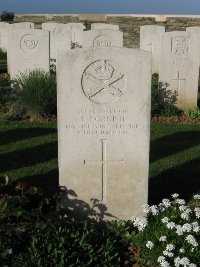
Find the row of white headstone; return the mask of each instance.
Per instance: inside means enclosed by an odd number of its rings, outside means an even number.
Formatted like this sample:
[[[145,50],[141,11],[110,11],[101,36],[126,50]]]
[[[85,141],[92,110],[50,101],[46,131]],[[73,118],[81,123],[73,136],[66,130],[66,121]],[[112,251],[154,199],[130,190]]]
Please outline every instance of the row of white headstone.
[[[179,108],[184,109],[192,108],[197,106],[199,73],[200,59],[200,27],[190,27],[186,28],[186,31],[179,31],[165,32],[165,27],[154,25],[148,25],[140,27],[140,49],[152,53],[152,73],[159,73],[159,92],[160,92],[162,101],[168,101],[170,97],[174,97],[174,100]]]
[[[3,51],[7,51],[7,56],[8,72],[13,79],[22,72],[26,71],[30,71],[37,68],[45,71],[49,71],[49,63],[55,64],[58,52],[69,50],[72,48],[79,48],[83,47],[85,48],[95,46],[110,46],[123,47],[123,33],[119,30],[119,26],[106,24],[92,24],[90,31],[84,31],[85,27],[82,23],[70,23],[66,24],[50,22],[42,24],[42,30],[38,29],[33,29],[35,24],[27,22],[11,24],[2,22],[0,25],[0,47]]]

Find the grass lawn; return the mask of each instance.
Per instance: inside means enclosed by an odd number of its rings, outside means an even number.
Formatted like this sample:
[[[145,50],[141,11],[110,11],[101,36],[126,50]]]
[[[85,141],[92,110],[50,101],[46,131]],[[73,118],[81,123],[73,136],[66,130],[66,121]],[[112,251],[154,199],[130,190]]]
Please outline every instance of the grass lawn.
[[[171,193],[177,192],[181,194],[183,198],[189,199],[193,193],[200,191],[200,125],[162,124],[158,124],[152,123],[151,128],[150,162],[149,181],[149,201],[151,204],[159,202],[164,197],[169,197]],[[58,183],[57,141],[57,132],[56,123],[52,122],[42,123],[33,123],[22,121],[18,122],[0,122],[0,174],[7,174],[13,181],[25,181],[31,184],[45,186],[49,189],[55,188]]]

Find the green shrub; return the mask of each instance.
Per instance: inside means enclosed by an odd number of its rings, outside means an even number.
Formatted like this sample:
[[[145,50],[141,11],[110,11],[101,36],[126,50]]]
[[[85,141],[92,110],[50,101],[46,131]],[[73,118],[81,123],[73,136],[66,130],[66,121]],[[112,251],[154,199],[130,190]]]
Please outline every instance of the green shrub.
[[[182,113],[176,106],[172,105],[168,104],[170,105],[165,104],[167,105],[161,105],[159,108],[159,115],[164,117],[168,117],[180,115]]]
[[[50,75],[50,74],[40,70],[35,70],[29,73],[22,73],[16,80],[16,85],[20,90],[20,98],[28,115],[32,118],[39,118],[47,116],[56,115],[56,81],[55,76]]]
[[[186,111],[185,110],[185,114],[189,117],[193,119],[200,119],[200,108],[196,107],[197,108],[190,109]]]

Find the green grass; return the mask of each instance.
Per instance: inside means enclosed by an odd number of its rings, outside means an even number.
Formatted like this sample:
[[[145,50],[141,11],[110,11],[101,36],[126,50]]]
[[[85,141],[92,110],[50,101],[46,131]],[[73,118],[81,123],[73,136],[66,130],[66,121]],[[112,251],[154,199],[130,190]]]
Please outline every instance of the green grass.
[[[200,125],[162,124],[151,124],[151,131],[149,190],[149,201],[151,204],[159,201],[164,197],[169,197],[171,193],[178,192],[188,200],[194,193],[200,190]],[[48,188],[53,188],[58,182],[57,142],[57,134],[56,123],[51,122],[43,123],[18,122],[0,122],[0,174],[7,174],[13,181],[25,181],[32,185],[32,184],[45,186],[48,185]]]

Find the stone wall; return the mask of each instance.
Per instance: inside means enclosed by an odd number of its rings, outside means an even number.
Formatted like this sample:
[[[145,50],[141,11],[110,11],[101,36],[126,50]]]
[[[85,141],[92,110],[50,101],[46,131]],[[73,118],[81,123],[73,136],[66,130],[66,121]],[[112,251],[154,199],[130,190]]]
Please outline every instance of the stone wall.
[[[186,27],[193,26],[200,26],[200,16],[193,16],[159,15],[112,15],[88,15],[84,14],[80,15],[76,14],[45,14],[41,15],[37,14],[29,15],[25,15],[15,14],[14,22],[28,21],[36,23],[36,28],[41,28],[41,23],[49,21],[54,21],[63,23],[76,22],[82,22],[86,25],[86,29],[90,29],[91,23],[96,22],[101,22],[113,24],[118,24],[121,30],[124,34],[124,46],[129,48],[133,47],[138,48],[139,46],[139,38],[140,26],[145,25],[161,25],[166,27],[166,31],[181,30],[185,31]]]

